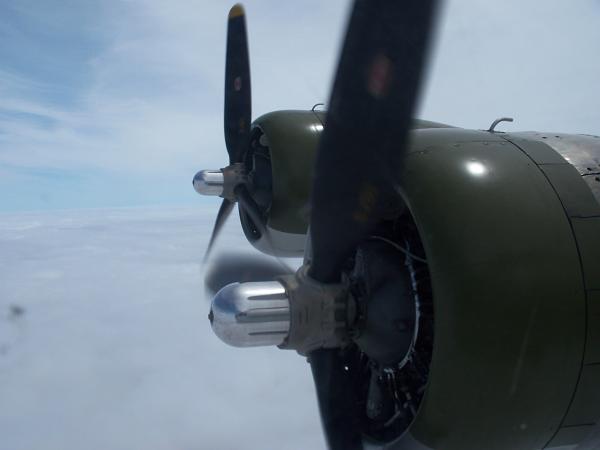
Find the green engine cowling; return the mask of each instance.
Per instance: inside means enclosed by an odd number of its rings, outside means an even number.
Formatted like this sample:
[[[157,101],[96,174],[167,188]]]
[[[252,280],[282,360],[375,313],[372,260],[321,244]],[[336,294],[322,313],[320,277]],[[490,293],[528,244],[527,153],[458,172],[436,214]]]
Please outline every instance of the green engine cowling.
[[[596,180],[589,179],[543,140],[521,135],[509,135],[453,129],[415,131],[402,178],[403,196],[417,224],[427,256],[434,296],[434,346],[427,389],[420,410],[408,431],[391,449],[554,449],[597,448],[600,411],[600,290],[600,198],[593,195]],[[600,139],[587,149],[600,158]]]
[[[260,117],[253,122],[251,138],[251,149],[246,158],[246,165],[249,169],[252,189],[252,193],[263,212],[263,223],[258,226],[240,209],[240,216],[243,230],[249,242],[260,251],[267,254],[284,257],[299,257],[303,256],[308,225],[310,188],[312,183],[311,175],[320,133],[323,128],[324,113],[319,111],[305,111],[289,110],[271,112]],[[257,155],[262,153],[268,154],[268,165],[260,171]],[[255,187],[261,182],[268,191],[268,195]],[[267,201],[260,201],[261,196],[267,197]],[[267,233],[260,233],[260,228]]]
[[[418,228],[431,275],[434,309],[434,344],[426,392],[415,419],[402,436],[385,447],[393,449],[503,449],[593,449],[599,444],[600,394],[600,189],[600,143],[600,139],[553,134],[551,140],[541,134],[524,133],[511,135],[459,129],[428,122],[415,122],[410,148],[401,177],[401,194]],[[314,158],[324,114],[310,111],[280,111],[263,116],[254,122],[256,136],[269,148],[272,177],[272,196],[264,224],[273,235],[270,245],[259,239],[249,240],[262,251],[283,256],[302,256],[308,221],[308,206]],[[253,237],[246,221],[245,235]]]
[[[262,203],[264,223],[257,227],[240,211],[243,230],[250,243],[262,252],[276,256],[303,257],[305,242],[309,221],[309,202],[314,162],[320,135],[324,127],[325,112],[317,110],[285,110],[271,112],[257,118],[252,125],[251,150],[246,158],[246,166],[250,169],[251,179],[270,178],[265,184],[269,187],[268,201]],[[259,173],[255,161],[259,146],[265,148],[269,156],[269,171]],[[415,121],[415,128],[433,128],[448,126],[426,121]],[[256,231],[261,228],[267,229],[269,239]],[[265,196],[255,189],[253,193],[255,197]]]

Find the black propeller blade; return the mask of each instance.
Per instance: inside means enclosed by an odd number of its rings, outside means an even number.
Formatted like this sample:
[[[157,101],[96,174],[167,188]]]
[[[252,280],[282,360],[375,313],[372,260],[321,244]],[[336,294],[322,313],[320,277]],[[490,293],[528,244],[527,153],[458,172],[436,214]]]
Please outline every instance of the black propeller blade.
[[[311,353],[309,359],[318,400],[322,423],[329,449],[334,450],[362,450],[362,438],[358,421],[360,415],[354,400],[353,392],[355,388],[350,375],[345,369],[345,362],[339,349],[321,349]]]
[[[213,296],[222,288],[230,283],[239,282],[264,281],[273,281],[277,277],[282,275],[293,274],[293,270],[282,262],[276,259],[247,254],[225,254],[218,257],[211,263],[211,267],[206,273],[204,282],[206,290]]]
[[[411,119],[416,107],[432,25],[436,0],[357,0],[354,5],[329,104],[326,125],[321,138],[312,193],[311,234],[313,249],[312,277],[323,282],[335,282],[339,280],[341,265],[364,236],[379,219],[398,182],[397,176],[404,153]]]
[[[249,135],[251,120],[251,93],[249,61],[245,15],[244,9],[240,4],[236,4],[230,10],[228,20],[225,83],[224,128],[226,145],[230,160],[230,164],[240,162],[246,147],[249,143]]]
[[[436,7],[437,0],[355,0],[331,95],[326,123],[318,151],[312,197],[311,225],[312,255],[310,274],[314,279],[326,283],[339,282],[343,264],[358,244],[381,218],[390,201],[396,197],[397,176],[405,152],[411,120],[416,108]],[[344,375],[341,350],[322,349],[311,353],[310,358],[324,428],[331,449],[362,449],[360,430],[355,425],[356,416],[349,395],[354,388],[349,377]]]
[[[249,143],[249,137],[251,121],[251,93],[250,74],[245,12],[241,4],[236,4],[230,9],[228,17],[225,80],[224,125],[225,142],[229,158],[229,165],[240,162]],[[224,199],[219,210],[207,249],[204,256],[204,261],[206,261],[222,228],[234,205],[232,200]]]
[[[203,261],[206,262],[211,252],[215,242],[232,210],[234,206],[234,202],[227,199],[223,199],[214,224],[209,243],[205,252]]]

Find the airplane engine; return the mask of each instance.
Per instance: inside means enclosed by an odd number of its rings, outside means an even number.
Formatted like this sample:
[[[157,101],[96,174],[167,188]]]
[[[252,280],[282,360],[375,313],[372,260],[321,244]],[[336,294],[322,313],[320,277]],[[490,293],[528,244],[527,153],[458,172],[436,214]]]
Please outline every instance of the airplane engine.
[[[228,16],[225,76],[224,135],[229,164],[218,171],[199,171],[192,182],[197,193],[223,197],[204,257],[207,261],[220,230],[237,202],[245,236],[259,251],[276,256],[303,256],[303,264],[295,273],[279,260],[279,268],[256,261],[242,267],[235,258],[216,260],[205,280],[216,290],[209,317],[214,333],[233,346],[276,345],[308,357],[327,445],[333,450],[393,449],[398,450],[596,450],[600,448],[600,137],[536,132],[504,133],[494,131],[508,117],[495,120],[487,131],[468,130],[414,119],[439,5],[437,0],[406,2],[354,2],[330,94],[329,111],[275,111],[252,121],[250,69],[244,8],[234,4]]]
[[[576,136],[472,131],[416,120],[398,186],[398,204],[348,264],[347,276],[380,286],[364,295],[362,336],[355,336],[348,350],[345,368],[355,386],[349,394],[358,406],[355,425],[361,428],[365,441],[392,449],[422,450],[429,449],[573,449],[599,432],[600,402],[600,138]],[[314,156],[325,115],[311,111],[277,111],[254,121],[251,149],[246,156],[252,194],[263,212],[263,223],[257,225],[241,211],[242,226],[249,241],[263,252],[283,256],[301,256],[304,251]],[[410,310],[395,311],[394,302],[412,305]],[[408,314],[413,319],[395,324],[393,319]],[[398,324],[396,345],[391,337]]]
[[[600,172],[600,138],[561,135],[492,133],[451,129],[413,130],[412,143],[405,162],[401,192],[417,226],[427,260],[433,295],[434,327],[433,349],[426,391],[420,409],[404,437],[393,449],[572,449],[599,430],[600,403],[600,181],[592,172]],[[578,449],[593,448],[582,444]]]
[[[315,154],[325,115],[322,111],[289,111],[272,112],[264,115],[254,121],[250,137],[251,142],[244,162],[249,174],[249,189],[260,210],[260,223],[256,223],[244,210],[240,208],[240,219],[245,235],[250,243],[264,253],[277,256],[299,257],[303,256],[308,225],[309,209],[308,200],[310,195],[311,179],[309,175],[313,169]]]

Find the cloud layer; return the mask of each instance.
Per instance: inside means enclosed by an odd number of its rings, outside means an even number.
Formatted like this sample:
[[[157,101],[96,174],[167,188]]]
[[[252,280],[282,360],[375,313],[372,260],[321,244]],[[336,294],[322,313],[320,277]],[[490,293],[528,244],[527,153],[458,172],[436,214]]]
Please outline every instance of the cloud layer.
[[[207,317],[209,305],[203,294],[200,259],[205,247],[213,211],[177,209],[123,209],[65,213],[2,215],[0,223],[0,360],[0,433],[3,447],[54,450],[205,449],[226,450],[249,449],[324,449],[310,370],[305,360],[292,352],[275,349],[236,349],[225,346],[211,333]],[[220,243],[244,251],[251,251],[236,222],[230,220]],[[18,305],[25,313],[16,317],[10,308]]]

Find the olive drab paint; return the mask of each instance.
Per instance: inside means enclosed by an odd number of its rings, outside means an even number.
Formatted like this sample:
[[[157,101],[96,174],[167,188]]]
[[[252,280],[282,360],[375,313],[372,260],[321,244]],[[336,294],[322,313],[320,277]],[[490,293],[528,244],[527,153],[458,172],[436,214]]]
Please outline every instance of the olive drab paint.
[[[392,449],[474,450],[591,449],[600,445],[600,167],[600,139],[552,134],[555,144],[538,133],[505,133],[465,130],[431,122],[415,121],[398,191],[415,219],[427,257],[432,281],[435,319],[434,346],[427,391],[414,421],[402,438],[386,447]],[[262,116],[253,123],[266,134],[271,157],[274,196],[267,220],[268,228],[299,237],[307,233],[314,159],[325,114],[311,111],[279,111]],[[563,149],[573,149],[580,157],[578,165]]]

